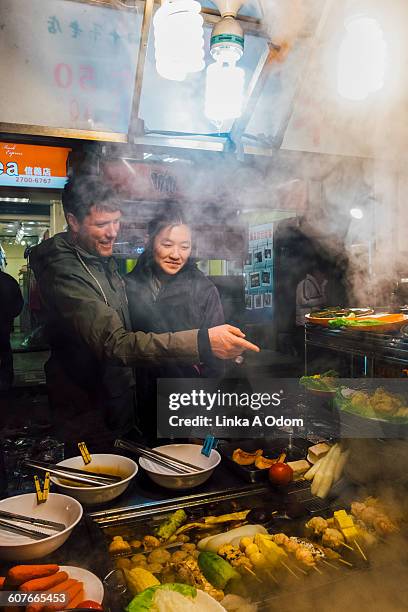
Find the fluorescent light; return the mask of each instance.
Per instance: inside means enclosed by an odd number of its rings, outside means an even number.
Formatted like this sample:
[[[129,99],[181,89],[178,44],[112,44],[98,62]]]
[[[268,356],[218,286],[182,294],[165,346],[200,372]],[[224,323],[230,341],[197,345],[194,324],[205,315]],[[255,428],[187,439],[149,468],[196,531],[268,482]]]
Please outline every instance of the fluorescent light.
[[[164,78],[171,80],[183,81],[189,73],[200,72],[204,67],[204,46],[203,19],[200,13],[201,9],[200,3],[195,0],[165,0],[156,12],[153,21],[154,27],[156,66],[157,72]]]
[[[28,198],[9,197],[8,197],[0,197],[0,201],[5,202],[17,202],[26,203],[30,202],[30,199]]]
[[[242,113],[244,92],[245,74],[243,69],[235,65],[236,60],[231,62],[227,55],[226,61],[224,61],[224,54],[220,53],[216,62],[208,66],[206,78],[205,107],[205,113],[206,117],[213,121],[222,123],[223,121],[240,117]]]
[[[380,24],[374,19],[361,16],[356,16],[345,24],[346,33],[340,46],[338,58],[337,75],[337,88],[340,95],[348,100],[360,101],[366,99],[370,94],[383,89],[387,52],[387,47]]]

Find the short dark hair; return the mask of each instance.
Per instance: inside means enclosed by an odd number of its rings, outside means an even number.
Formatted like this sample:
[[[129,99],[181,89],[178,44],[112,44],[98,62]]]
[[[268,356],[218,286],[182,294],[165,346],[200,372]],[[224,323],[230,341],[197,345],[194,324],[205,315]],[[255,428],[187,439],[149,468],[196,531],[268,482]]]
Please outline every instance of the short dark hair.
[[[100,210],[114,212],[121,209],[121,202],[113,188],[104,181],[103,177],[93,175],[79,174],[70,178],[66,184],[62,193],[62,202],[65,216],[69,213],[73,214],[80,223],[89,214],[92,206]]]

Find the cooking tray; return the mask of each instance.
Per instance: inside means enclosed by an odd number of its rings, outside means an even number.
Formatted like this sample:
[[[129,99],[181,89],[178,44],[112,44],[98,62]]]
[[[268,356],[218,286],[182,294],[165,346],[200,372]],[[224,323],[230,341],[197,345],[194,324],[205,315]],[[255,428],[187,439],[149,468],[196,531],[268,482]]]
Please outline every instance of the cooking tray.
[[[263,449],[265,458],[277,458],[281,452],[286,452],[286,461],[295,461],[301,459],[306,459],[308,449],[313,443],[301,438],[297,438],[289,443],[289,439],[257,440],[237,440],[233,442],[223,443],[219,444],[217,448],[222,456],[226,465],[245,481],[252,483],[260,483],[268,481],[268,469],[258,469],[254,464],[247,466],[242,466],[232,460],[232,454],[235,449],[240,448],[247,452],[253,452],[259,449]]]

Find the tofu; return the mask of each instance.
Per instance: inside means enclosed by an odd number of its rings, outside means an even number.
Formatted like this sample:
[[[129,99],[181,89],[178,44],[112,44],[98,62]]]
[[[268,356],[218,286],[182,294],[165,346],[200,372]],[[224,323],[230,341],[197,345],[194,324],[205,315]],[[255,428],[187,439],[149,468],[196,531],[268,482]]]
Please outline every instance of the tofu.
[[[341,510],[334,512],[334,515],[335,523],[340,530],[344,530],[345,529],[354,527],[354,524],[353,517],[348,514],[345,510]]]
[[[298,480],[309,470],[310,466],[310,465],[307,461],[303,459],[304,460],[299,460],[290,462],[286,462],[289,467],[293,470],[293,480]]]
[[[349,527],[342,530],[343,535],[347,543],[348,542],[352,542],[358,537],[358,533],[357,529],[353,526],[354,527]]]
[[[307,459],[310,463],[314,464],[320,459],[324,457],[329,451],[331,447],[328,443],[322,442],[308,448],[308,452]]]

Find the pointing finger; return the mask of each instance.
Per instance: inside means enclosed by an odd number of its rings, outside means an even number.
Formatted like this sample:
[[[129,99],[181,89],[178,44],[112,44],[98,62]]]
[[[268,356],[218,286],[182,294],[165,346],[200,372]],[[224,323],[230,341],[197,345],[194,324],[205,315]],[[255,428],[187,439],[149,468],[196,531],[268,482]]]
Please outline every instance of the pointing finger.
[[[234,343],[236,346],[240,346],[243,350],[250,350],[256,352],[260,352],[260,348],[256,345],[242,338],[238,338],[240,339],[235,339]]]

